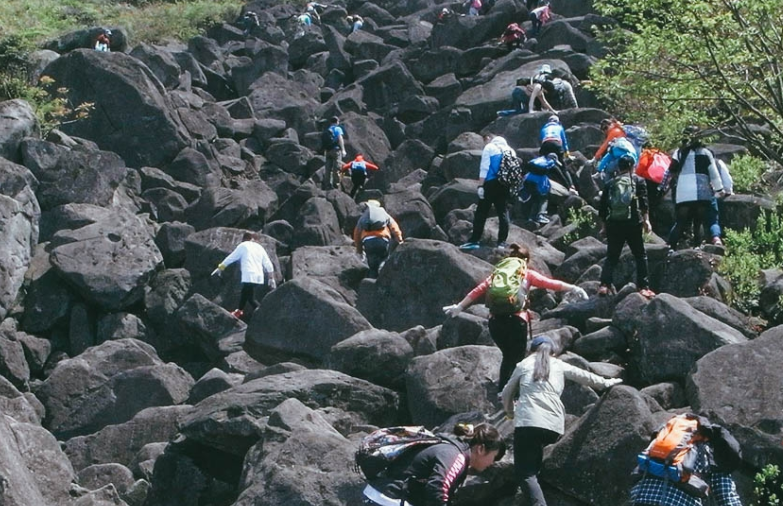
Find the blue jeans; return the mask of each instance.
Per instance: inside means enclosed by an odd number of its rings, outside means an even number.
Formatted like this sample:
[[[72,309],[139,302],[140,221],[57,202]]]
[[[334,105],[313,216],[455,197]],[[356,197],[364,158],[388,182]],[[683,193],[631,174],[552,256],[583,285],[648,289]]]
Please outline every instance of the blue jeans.
[[[712,237],[720,237],[722,232],[719,222],[720,213],[719,212],[719,203],[717,197],[713,196],[710,203],[710,207],[707,213],[707,222],[711,236]]]

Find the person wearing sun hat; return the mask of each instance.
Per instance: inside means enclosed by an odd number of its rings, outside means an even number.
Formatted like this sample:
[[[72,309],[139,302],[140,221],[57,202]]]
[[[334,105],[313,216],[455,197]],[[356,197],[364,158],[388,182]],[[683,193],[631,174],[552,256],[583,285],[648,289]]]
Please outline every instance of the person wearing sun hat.
[[[368,200],[365,204],[365,208],[354,229],[353,238],[357,254],[366,256],[369,269],[368,277],[377,278],[380,270],[390,254],[390,242],[393,237],[399,245],[403,243],[403,237],[398,224],[387,212],[378,200]]]

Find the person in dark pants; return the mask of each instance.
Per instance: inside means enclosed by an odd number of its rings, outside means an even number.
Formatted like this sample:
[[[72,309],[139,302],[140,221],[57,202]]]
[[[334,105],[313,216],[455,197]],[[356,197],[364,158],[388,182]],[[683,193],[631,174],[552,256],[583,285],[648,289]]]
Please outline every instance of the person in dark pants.
[[[652,230],[649,218],[649,206],[646,181],[633,173],[634,159],[624,156],[618,162],[618,169],[614,178],[608,181],[601,195],[599,207],[599,216],[604,222],[602,230],[606,235],[608,247],[607,255],[602,269],[601,282],[598,293],[604,296],[612,290],[613,271],[619,261],[623,246],[627,243],[635,259],[637,272],[636,281],[640,294],[648,298],[656,295],[649,288],[647,255],[645,250],[643,234]]]
[[[484,136],[485,146],[483,150],[480,164],[479,185],[477,192],[479,200],[475,213],[472,233],[469,241],[459,247],[463,250],[470,250],[479,248],[484,229],[490,211],[493,206],[499,218],[499,227],[497,245],[502,248],[507,247],[506,240],[508,236],[510,218],[507,205],[509,195],[508,188],[502,185],[497,179],[498,172],[502,160],[503,152],[512,150],[503,137],[489,134]]]
[[[377,200],[367,200],[366,208],[358,221],[353,234],[354,242],[357,254],[366,256],[370,278],[377,278],[380,270],[388,257],[390,250],[390,242],[392,235],[399,245],[403,243],[402,233],[397,223],[385,210]]]
[[[363,189],[368,176],[368,170],[379,170],[378,166],[364,159],[363,155],[360,153],[356,155],[355,159],[347,163],[342,166],[342,171],[346,172],[350,170],[350,174],[352,185],[350,195],[353,199],[359,191]]]
[[[502,392],[503,407],[507,417],[514,419],[514,464],[520,487],[527,500],[524,504],[532,506],[546,506],[546,501],[537,479],[541,467],[544,447],[555,442],[564,432],[565,410],[560,398],[567,379],[598,389],[604,389],[620,383],[622,379],[607,379],[569,364],[554,357],[556,347],[549,337],[539,336],[531,341],[530,354],[518,364]]]
[[[516,365],[524,356],[527,343],[529,316],[527,310],[522,310],[513,314],[507,315],[490,315],[489,324],[489,329],[491,337],[502,353],[502,359],[499,374],[499,390],[504,387]],[[525,278],[522,284],[524,295],[528,293],[531,287],[543,288],[558,291],[571,291],[580,298],[587,299],[587,295],[582,288],[549,278],[528,268],[525,272]],[[448,317],[454,317],[478,300],[483,299],[492,282],[492,274],[470,292],[457,304],[442,308]],[[526,247],[513,243],[509,247],[510,252],[507,256],[523,259],[528,266],[530,262],[530,253]]]
[[[267,253],[259,242],[259,236],[255,233],[247,232],[243,234],[242,241],[218,266],[211,275],[218,275],[228,266],[235,262],[240,262],[242,288],[240,298],[239,307],[230,314],[241,319],[244,315],[244,309],[249,304],[254,311],[259,305],[257,298],[258,293],[264,290],[264,295],[268,291],[275,288],[274,267]]]

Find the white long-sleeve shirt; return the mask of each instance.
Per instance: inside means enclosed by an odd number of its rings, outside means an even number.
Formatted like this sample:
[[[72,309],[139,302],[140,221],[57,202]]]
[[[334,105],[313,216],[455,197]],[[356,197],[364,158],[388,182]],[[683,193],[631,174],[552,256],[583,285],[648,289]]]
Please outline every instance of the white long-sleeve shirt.
[[[241,274],[241,279],[242,283],[246,283],[263,284],[265,280],[265,273],[272,275],[274,271],[273,265],[265,249],[259,243],[252,241],[244,241],[237,246],[220,264],[226,266],[238,261],[240,262]]]

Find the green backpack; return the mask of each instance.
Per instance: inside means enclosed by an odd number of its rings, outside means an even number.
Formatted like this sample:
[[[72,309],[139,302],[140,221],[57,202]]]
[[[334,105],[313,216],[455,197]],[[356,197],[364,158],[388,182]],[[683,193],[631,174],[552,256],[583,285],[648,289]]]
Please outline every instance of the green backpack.
[[[631,219],[635,196],[635,185],[632,176],[626,174],[614,178],[610,181],[608,191],[609,212],[607,218],[609,221],[625,221]]]
[[[525,279],[528,264],[522,259],[514,257],[508,257],[497,264],[490,277],[490,283],[486,295],[486,305],[492,315],[507,315],[516,313],[524,309],[527,297],[527,286]]]

